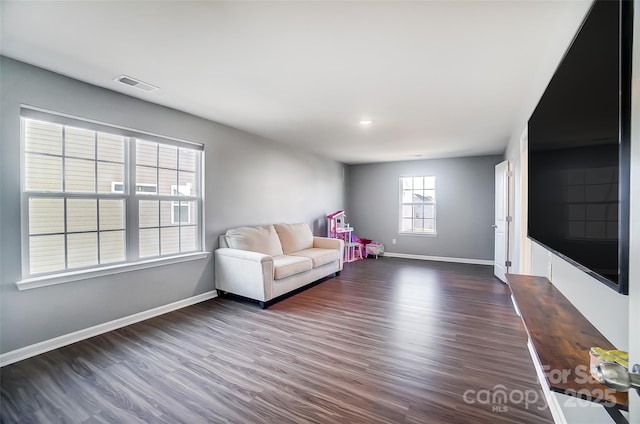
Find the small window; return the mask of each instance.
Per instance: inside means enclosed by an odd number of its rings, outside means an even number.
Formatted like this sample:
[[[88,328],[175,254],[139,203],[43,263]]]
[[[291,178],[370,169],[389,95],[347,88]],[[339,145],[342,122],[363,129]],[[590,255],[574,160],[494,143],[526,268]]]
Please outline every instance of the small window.
[[[136,193],[139,194],[157,194],[157,186],[154,184],[136,184]]]
[[[136,193],[141,194],[157,194],[157,188],[155,185],[147,184],[136,184]],[[124,193],[124,183],[120,182],[112,182],[112,193]]]
[[[400,209],[399,213],[400,219],[400,233],[423,234],[436,234],[436,195],[435,176],[423,176],[419,177],[400,177]]]
[[[173,202],[172,207],[172,212],[171,219],[173,224],[191,224],[191,204],[188,202],[177,202]],[[187,196],[192,192],[191,184],[187,182],[187,184],[179,186],[172,186],[172,195],[177,196]]]

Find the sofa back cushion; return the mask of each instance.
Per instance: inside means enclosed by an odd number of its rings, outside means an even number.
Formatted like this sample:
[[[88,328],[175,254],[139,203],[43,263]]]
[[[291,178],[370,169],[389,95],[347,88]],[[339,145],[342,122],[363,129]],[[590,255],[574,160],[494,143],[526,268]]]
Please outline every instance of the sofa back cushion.
[[[294,224],[275,224],[275,229],[280,240],[284,254],[295,252],[313,247],[313,234],[307,223],[296,223]]]
[[[265,226],[241,227],[228,230],[225,235],[225,239],[228,247],[236,249],[245,250],[261,253],[273,256],[282,255],[283,251],[278,235],[272,224]]]

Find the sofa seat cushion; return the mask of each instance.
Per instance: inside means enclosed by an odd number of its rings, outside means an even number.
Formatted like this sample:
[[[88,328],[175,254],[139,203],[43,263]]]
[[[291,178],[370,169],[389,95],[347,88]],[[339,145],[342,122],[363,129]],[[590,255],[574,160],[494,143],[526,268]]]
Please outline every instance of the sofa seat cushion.
[[[295,224],[275,224],[274,226],[282,246],[283,252],[285,255],[313,247],[313,234],[307,223],[297,223]]]
[[[335,249],[314,248],[310,248],[289,254],[292,256],[296,256],[305,257],[311,259],[314,268],[336,261],[340,261],[340,251]]]
[[[281,279],[293,275],[313,269],[313,264],[312,260],[306,257],[298,256],[281,255],[273,257],[274,275],[275,280]]]
[[[282,255],[283,252],[278,235],[273,225],[268,225],[264,226],[240,227],[226,231],[225,239],[229,247],[234,249],[245,250],[266,254],[271,256]]]

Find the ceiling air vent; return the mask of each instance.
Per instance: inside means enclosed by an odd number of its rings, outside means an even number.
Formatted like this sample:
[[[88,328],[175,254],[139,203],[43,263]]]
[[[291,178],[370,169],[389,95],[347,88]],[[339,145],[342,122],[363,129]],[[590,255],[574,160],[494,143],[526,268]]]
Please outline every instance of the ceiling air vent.
[[[159,89],[158,88],[150,84],[141,81],[131,77],[124,75],[122,75],[113,80],[123,84],[140,89],[144,91],[151,92]]]

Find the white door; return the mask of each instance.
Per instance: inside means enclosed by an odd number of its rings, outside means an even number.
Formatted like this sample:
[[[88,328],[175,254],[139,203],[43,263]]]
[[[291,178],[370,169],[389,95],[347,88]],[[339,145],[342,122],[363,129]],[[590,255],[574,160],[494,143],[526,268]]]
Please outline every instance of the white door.
[[[509,227],[510,218],[508,209],[509,207],[509,187],[510,169],[508,160],[495,166],[495,217],[493,227],[495,231],[494,256],[494,275],[506,283],[505,275],[508,271],[509,264],[508,259]]]

